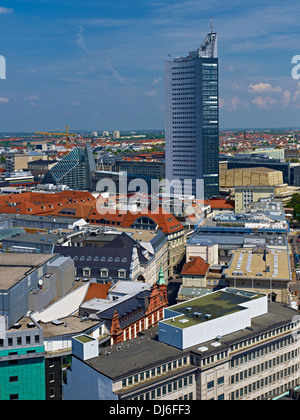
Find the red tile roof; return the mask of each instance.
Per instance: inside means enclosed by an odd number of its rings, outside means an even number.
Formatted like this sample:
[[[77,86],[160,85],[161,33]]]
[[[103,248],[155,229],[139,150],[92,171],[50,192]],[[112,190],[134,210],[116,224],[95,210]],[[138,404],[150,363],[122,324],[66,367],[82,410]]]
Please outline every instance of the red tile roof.
[[[163,209],[159,207],[159,211],[151,213],[149,210],[144,210],[141,212],[127,212],[116,210],[111,211],[111,212],[103,210],[103,214],[98,213],[97,209],[95,207],[89,215],[88,222],[96,224],[101,224],[106,225],[123,227],[128,228],[132,227],[136,220],[141,217],[146,217],[152,220],[157,226],[157,228],[161,228],[164,233],[169,234],[177,232],[184,228],[182,224],[171,214],[170,214]]]
[[[186,275],[205,276],[208,270],[209,266],[209,264],[204,261],[201,257],[195,257],[188,262],[184,264],[181,274]]]
[[[79,217],[79,218],[87,216],[92,206],[96,204],[96,200],[90,193],[78,191],[64,191],[55,194],[49,193],[31,192],[27,192],[19,194],[4,195],[0,196],[0,213],[24,214],[39,215],[58,215],[63,208],[76,208],[76,214],[72,217]],[[83,210],[84,204],[87,208]]]
[[[106,299],[110,288],[112,283],[100,284],[102,283],[90,283],[90,284],[83,302],[85,302],[94,298],[102,299]]]
[[[212,210],[217,209],[234,209],[235,205],[235,204],[234,200],[222,199],[210,199],[212,200],[208,200],[208,204],[210,204]]]
[[[88,192],[82,191],[64,191],[57,193],[27,192],[19,194],[4,195],[0,196],[0,213],[22,214],[29,215],[43,215],[64,216],[78,218],[84,218],[88,223],[113,226],[118,226],[128,228],[132,227],[136,220],[141,217],[146,217],[152,220],[156,225],[157,229],[161,228],[163,233],[170,234],[180,231],[185,227],[172,215],[160,207],[159,210],[152,213],[148,209],[141,212],[128,212],[116,210],[110,212],[105,209],[97,209],[97,201],[95,197]]]

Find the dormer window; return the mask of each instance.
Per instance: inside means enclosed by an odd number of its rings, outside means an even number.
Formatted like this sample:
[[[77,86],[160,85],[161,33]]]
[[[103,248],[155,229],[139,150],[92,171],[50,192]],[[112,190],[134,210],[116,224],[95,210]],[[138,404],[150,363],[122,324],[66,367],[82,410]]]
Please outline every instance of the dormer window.
[[[103,277],[108,277],[108,270],[106,269],[101,269],[100,272],[100,276]]]
[[[126,276],[126,270],[118,270],[118,277],[121,278],[125,278]]]

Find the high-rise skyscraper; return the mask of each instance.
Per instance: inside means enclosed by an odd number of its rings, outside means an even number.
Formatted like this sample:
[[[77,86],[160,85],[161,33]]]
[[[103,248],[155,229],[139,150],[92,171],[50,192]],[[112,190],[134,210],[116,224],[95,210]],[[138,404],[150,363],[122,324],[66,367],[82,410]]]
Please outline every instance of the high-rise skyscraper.
[[[204,199],[219,195],[219,133],[218,80],[217,35],[212,29],[200,47],[196,51],[192,51],[185,57],[177,57],[170,61],[165,61],[165,116],[166,144],[165,148],[166,156],[166,179],[170,181],[179,179],[183,186],[184,180],[190,179],[192,184],[192,194],[197,195],[196,180],[204,182]]]

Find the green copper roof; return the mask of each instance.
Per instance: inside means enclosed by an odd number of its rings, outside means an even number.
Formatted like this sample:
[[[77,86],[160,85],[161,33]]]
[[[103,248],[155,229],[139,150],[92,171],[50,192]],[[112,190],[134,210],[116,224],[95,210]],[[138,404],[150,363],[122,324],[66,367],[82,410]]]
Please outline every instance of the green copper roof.
[[[163,270],[161,265],[160,269],[157,283],[159,285],[165,285],[165,280]]]

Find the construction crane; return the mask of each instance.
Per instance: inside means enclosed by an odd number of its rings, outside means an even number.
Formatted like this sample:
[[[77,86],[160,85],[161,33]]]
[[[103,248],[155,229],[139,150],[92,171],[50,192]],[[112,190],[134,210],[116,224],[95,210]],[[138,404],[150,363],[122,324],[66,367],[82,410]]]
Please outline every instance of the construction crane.
[[[69,139],[72,135],[72,137],[76,137],[76,134],[68,132],[68,124],[66,127],[66,132],[64,133],[46,132],[35,132],[35,134],[45,135],[52,136],[65,136],[66,138],[66,148],[69,149],[70,147]]]

